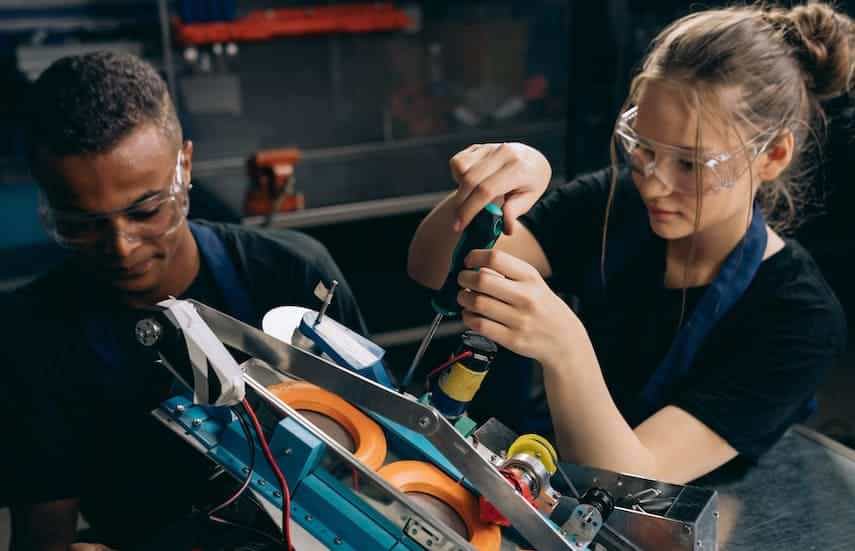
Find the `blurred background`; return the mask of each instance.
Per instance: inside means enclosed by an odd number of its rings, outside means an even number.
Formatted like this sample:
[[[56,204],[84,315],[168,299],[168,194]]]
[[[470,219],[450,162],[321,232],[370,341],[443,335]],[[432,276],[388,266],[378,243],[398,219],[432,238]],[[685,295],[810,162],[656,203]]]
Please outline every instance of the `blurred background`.
[[[552,163],[556,183],[607,164],[610,131],[634,69],[652,38],[667,22],[690,11],[691,3],[674,1],[436,0],[378,3],[247,0],[0,0],[0,287],[13,290],[63,257],[41,229],[36,214],[37,191],[24,161],[22,106],[32,80],[58,57],[98,49],[120,49],[142,55],[162,73],[173,95],[187,138],[195,141],[191,217],[302,230],[325,243],[353,287],[375,341],[386,347],[393,371],[404,370],[432,315],[426,293],[408,280],[405,270],[408,243],[420,219],[453,188],[447,160],[460,149],[477,142],[521,141],[541,149]],[[816,258],[853,320],[853,229],[849,208],[853,203],[853,153],[850,97],[830,103],[829,141],[815,182],[826,202],[795,235]],[[849,360],[830,376],[813,424],[849,444],[855,415],[849,402],[855,381]],[[837,2],[851,14],[853,6]]]

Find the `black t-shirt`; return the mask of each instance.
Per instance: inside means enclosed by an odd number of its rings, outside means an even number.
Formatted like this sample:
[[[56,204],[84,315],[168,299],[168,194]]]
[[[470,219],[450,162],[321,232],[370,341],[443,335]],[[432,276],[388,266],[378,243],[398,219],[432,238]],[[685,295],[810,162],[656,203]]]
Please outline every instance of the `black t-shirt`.
[[[140,313],[111,304],[68,263],[8,297],[8,314],[14,312],[15,323],[6,334],[11,339],[3,345],[5,350],[3,404],[2,438],[6,465],[0,476],[0,503],[35,503],[80,496],[82,511],[103,542],[127,547],[147,539],[152,531],[188,514],[190,505],[204,499],[212,463],[149,415],[171,393],[172,376],[133,342],[133,327]],[[349,287],[324,246],[308,236],[290,231],[260,231],[237,226],[204,223],[221,237],[253,304],[257,327],[264,313],[279,305],[320,306],[313,292],[318,282],[340,281],[329,311],[333,318],[364,334],[365,326]],[[91,345],[84,313],[93,309],[105,312],[122,355],[120,369],[108,365]],[[193,298],[229,314],[224,297],[203,257],[200,272],[182,298]]]
[[[688,372],[667,395],[667,402],[688,412],[728,441],[745,459],[754,460],[767,450],[793,422],[798,422],[801,408],[811,399],[825,370],[836,362],[845,349],[846,325],[843,310],[808,253],[796,242],[788,239],[785,248],[763,261],[746,292],[705,338]],[[652,373],[660,365],[678,331],[683,311],[687,320],[706,287],[687,288],[685,310],[683,290],[664,288],[665,242],[656,237],[638,252],[630,239],[618,244],[610,237],[605,264],[621,266],[608,276],[605,297],[593,291],[590,277],[601,277],[600,267],[604,218],[610,186],[610,171],[602,171],[579,178],[550,191],[521,219],[541,245],[554,271],[549,283],[560,296],[575,298],[575,308],[592,341],[608,387],[621,413],[633,426],[641,422],[639,396]],[[643,205],[628,173],[620,173],[609,221],[609,235],[630,235],[635,226],[648,223]],[[535,390],[528,411],[544,410],[545,398]],[[626,257],[613,263],[618,254]]]

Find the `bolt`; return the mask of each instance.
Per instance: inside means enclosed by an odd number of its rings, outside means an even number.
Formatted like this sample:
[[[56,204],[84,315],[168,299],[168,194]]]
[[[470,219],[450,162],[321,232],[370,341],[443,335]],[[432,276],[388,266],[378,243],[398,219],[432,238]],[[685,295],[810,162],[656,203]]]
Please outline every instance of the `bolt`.
[[[202,424],[202,420],[197,418],[198,419],[193,419],[192,424],[195,427],[197,427],[201,425]]]
[[[312,515],[308,514],[305,516],[305,520],[308,522],[311,522],[313,519]]]
[[[618,480],[616,485],[618,486],[616,487],[621,487],[623,486],[623,482],[622,480]]]
[[[291,455],[293,452],[294,451],[290,448],[286,448],[283,453],[286,455]]]
[[[713,516],[715,519],[719,519],[720,517],[720,513],[717,511],[716,510],[713,514]]]
[[[702,541],[698,541],[696,544],[696,548],[698,549],[702,549],[703,548],[703,544]]]
[[[175,411],[182,414],[184,413],[186,409],[184,405],[180,404],[176,406]]]
[[[249,473],[250,469],[247,467],[243,467],[242,470],[243,473],[245,474]]]
[[[692,527],[689,525],[684,525],[684,531],[689,534],[693,533],[692,532]]]
[[[427,546],[430,547],[433,545],[433,541],[431,540],[427,540],[426,543]]]
[[[146,318],[137,322],[135,329],[135,334],[138,342],[146,347],[150,347],[157,343],[162,333],[162,327],[154,319]]]
[[[263,479],[259,478],[257,482],[259,486],[264,486],[266,485],[266,481]]]
[[[279,498],[280,498],[282,494],[278,491],[274,491],[273,493],[274,497]]]
[[[419,417],[418,423],[421,428],[426,428],[430,425],[430,421],[429,417],[425,416],[424,416],[420,418]]]
[[[417,528],[413,528],[411,531],[412,536],[413,535],[417,535],[418,534],[418,530]]]
[[[343,542],[342,538],[338,536],[337,535],[334,539],[334,543],[338,545],[342,544]]]

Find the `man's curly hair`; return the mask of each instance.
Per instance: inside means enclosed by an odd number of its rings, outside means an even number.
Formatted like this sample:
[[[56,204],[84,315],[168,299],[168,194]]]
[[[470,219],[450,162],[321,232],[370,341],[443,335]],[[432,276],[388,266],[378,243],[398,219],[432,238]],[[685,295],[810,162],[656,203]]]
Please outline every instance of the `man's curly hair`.
[[[125,53],[103,51],[59,59],[41,74],[34,84],[30,97],[31,105],[29,112],[29,147],[31,164],[44,155],[55,157],[104,153],[109,151],[142,124],[155,124],[178,148],[182,142],[181,128],[165,82],[151,65],[135,56]]]

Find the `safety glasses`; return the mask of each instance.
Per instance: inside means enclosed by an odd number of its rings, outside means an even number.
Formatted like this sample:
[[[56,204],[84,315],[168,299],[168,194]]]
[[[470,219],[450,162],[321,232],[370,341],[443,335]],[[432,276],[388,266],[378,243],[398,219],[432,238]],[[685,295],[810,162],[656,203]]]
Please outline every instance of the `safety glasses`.
[[[703,194],[731,187],[748,170],[749,166],[772,142],[777,133],[772,131],[763,133],[746,143],[745,147],[730,152],[713,154],[698,153],[693,149],[664,144],[639,136],[634,127],[638,107],[634,106],[619,116],[614,137],[617,151],[621,162],[645,177],[654,176],[677,192],[687,194],[696,194],[699,183]]]
[[[189,207],[188,194],[189,186],[183,181],[182,168],[183,153],[179,151],[172,180],[167,188],[152,196],[128,208],[113,212],[93,214],[59,210],[51,207],[44,194],[40,194],[39,212],[43,225],[51,236],[60,244],[70,248],[83,249],[95,247],[107,239],[119,235],[130,243],[155,239],[171,233],[177,229],[186,216]]]

